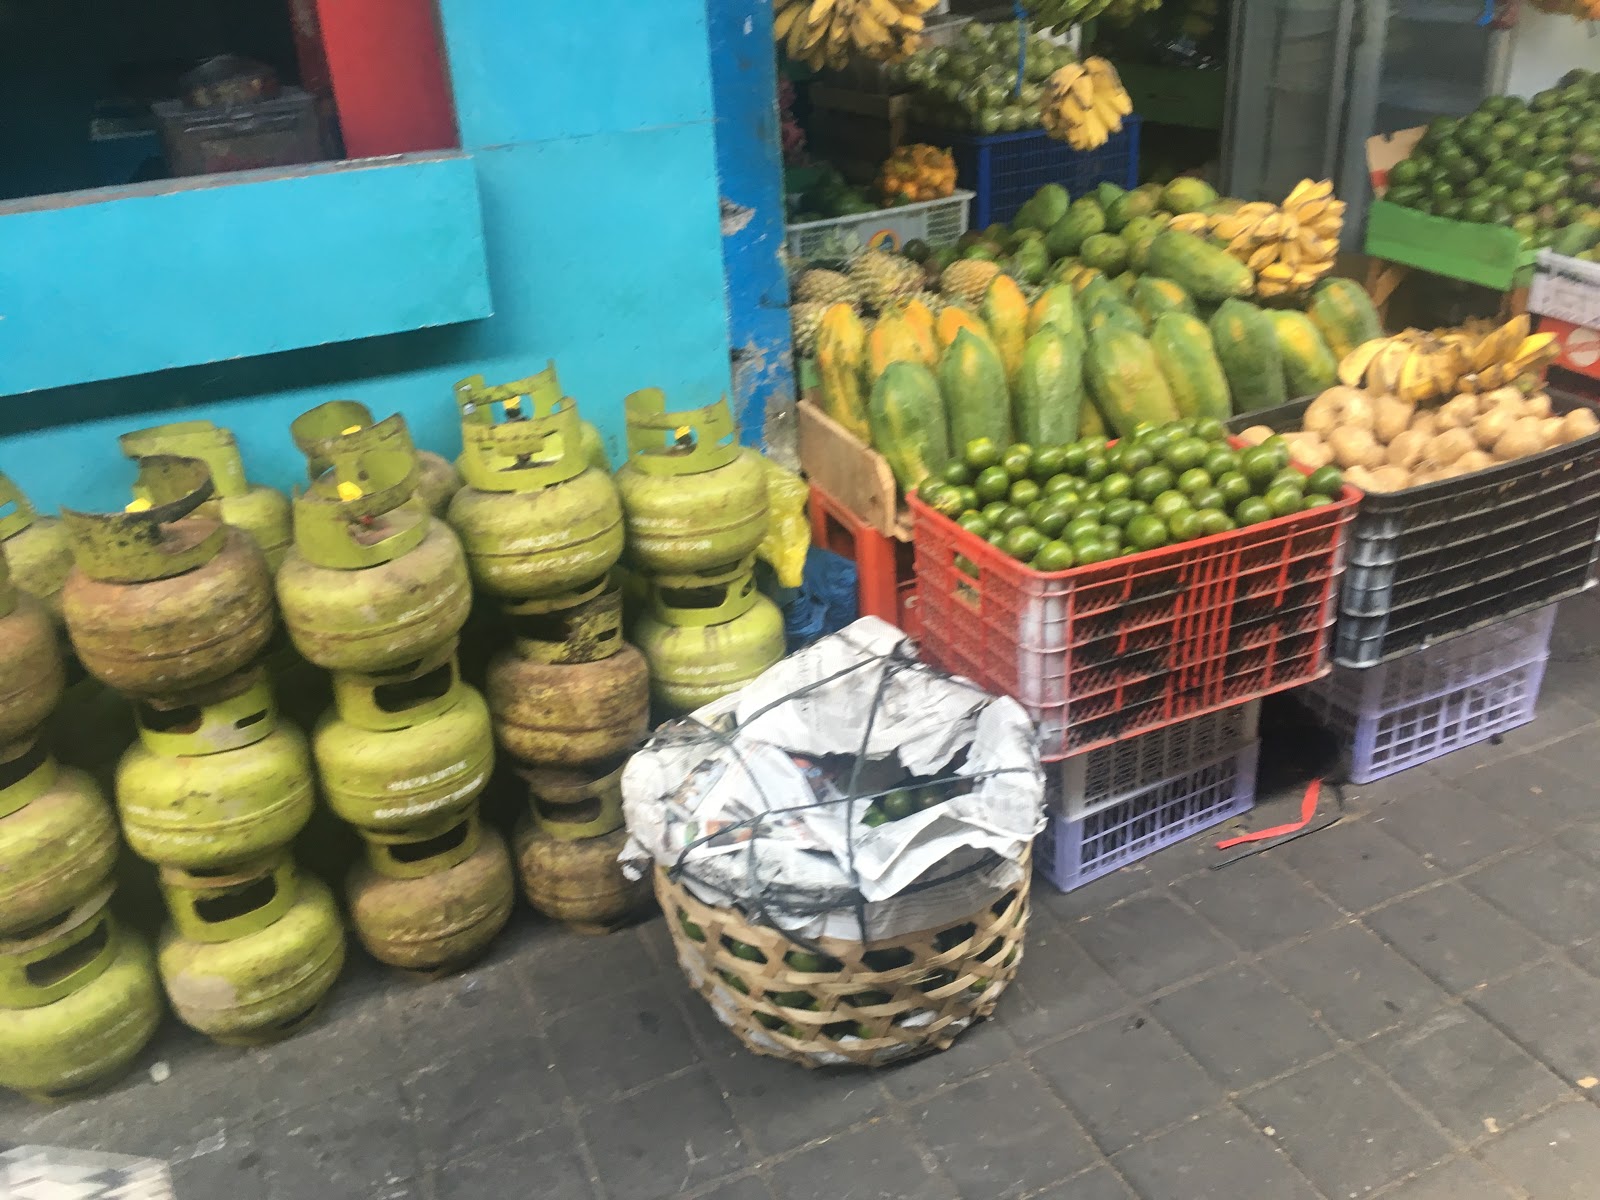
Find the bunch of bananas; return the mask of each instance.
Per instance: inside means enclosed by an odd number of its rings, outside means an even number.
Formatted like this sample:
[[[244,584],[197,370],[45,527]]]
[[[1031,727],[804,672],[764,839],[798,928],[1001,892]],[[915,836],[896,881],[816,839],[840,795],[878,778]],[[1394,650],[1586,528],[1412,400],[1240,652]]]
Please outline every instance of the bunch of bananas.
[[[1041,110],[1041,121],[1047,134],[1079,150],[1092,150],[1105,144],[1110,134],[1122,130],[1122,117],[1132,112],[1131,100],[1112,64],[1103,58],[1093,57],[1062,67],[1047,79]]]
[[[814,69],[843,67],[853,53],[879,62],[896,62],[915,52],[922,42],[923,16],[937,5],[937,0],[781,0],[774,21],[775,38],[791,59],[806,63]]]
[[[1486,392],[1515,382],[1521,375],[1538,373],[1559,355],[1556,335],[1549,333],[1530,334],[1530,319],[1524,314],[1498,326],[1488,322],[1427,332],[1410,328],[1399,334],[1366,342],[1345,356],[1337,368],[1341,384],[1393,396],[1407,403],[1418,403],[1438,397]]]
[[[1209,214],[1196,213],[1180,214],[1173,219],[1171,227],[1210,237],[1257,274],[1257,295],[1268,298],[1303,292],[1333,269],[1346,205],[1333,197],[1332,182],[1305,179],[1298,183],[1281,205],[1255,201]]]
[[[1141,12],[1153,11],[1161,6],[1162,0],[1025,0],[1024,6],[1035,23],[1054,32],[1063,33],[1073,27],[1105,15],[1125,24]]]

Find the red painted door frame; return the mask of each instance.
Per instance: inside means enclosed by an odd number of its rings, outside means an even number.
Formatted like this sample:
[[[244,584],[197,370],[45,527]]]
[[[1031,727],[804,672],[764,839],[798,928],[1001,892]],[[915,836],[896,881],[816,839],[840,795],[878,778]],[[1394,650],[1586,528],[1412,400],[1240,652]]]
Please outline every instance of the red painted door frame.
[[[459,143],[435,0],[290,0],[303,78],[309,90],[325,94],[330,85],[347,157],[357,158],[455,148]]]

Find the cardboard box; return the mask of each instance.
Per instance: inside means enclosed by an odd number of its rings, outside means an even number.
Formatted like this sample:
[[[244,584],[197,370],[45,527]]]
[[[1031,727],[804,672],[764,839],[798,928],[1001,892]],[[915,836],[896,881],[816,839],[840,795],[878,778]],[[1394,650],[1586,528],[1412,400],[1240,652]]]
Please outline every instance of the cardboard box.
[[[1539,316],[1538,331],[1556,333],[1560,347],[1560,356],[1553,365],[1590,379],[1600,380],[1600,331],[1548,316]]]
[[[1408,157],[1426,131],[1426,126],[1419,126],[1387,135],[1377,135],[1367,138],[1366,152],[1369,174],[1375,197],[1382,198],[1386,193],[1389,168]]]
[[[1557,253],[1547,249],[1539,252],[1529,296],[1529,311],[1574,325],[1600,331],[1600,265]]]

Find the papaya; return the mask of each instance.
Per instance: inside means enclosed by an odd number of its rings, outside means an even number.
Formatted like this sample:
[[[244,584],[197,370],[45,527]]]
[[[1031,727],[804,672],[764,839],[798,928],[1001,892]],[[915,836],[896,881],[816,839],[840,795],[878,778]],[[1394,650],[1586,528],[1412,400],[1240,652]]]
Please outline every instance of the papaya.
[[[1010,397],[1003,364],[993,342],[969,329],[960,329],[939,364],[939,384],[948,420],[950,444],[958,449],[979,438],[991,438],[997,445],[1004,446],[1013,442]]]
[[[1282,356],[1284,380],[1290,397],[1315,396],[1338,383],[1337,361],[1325,340],[1307,315],[1298,311],[1268,310],[1267,315],[1272,324]]]
[[[981,314],[989,329],[1006,371],[1008,383],[1014,386],[1021,365],[1028,334],[1029,306],[1017,283],[1009,276],[1003,274],[997,276],[988,286],[981,309]]]
[[[870,428],[867,416],[867,399],[864,394],[863,373],[866,363],[866,331],[851,305],[840,302],[827,309],[820,326],[816,343],[821,405],[825,413],[863,441],[870,441]]]
[[[920,362],[905,360],[890,363],[874,384],[869,403],[869,419],[874,447],[886,458],[902,491],[912,491],[950,458],[947,420],[939,384],[930,370]]]
[[[1190,177],[1178,177],[1167,184],[1162,193],[1160,208],[1175,214],[1205,211],[1218,200],[1218,192],[1203,180]]]
[[[993,338],[991,332],[981,319],[966,309],[951,306],[942,310],[937,317],[935,327],[936,339],[941,355],[953,344],[958,334],[963,330],[968,330],[993,345]]]
[[[1148,331],[1146,323],[1132,307],[1117,300],[1104,300],[1084,310],[1084,322],[1087,333],[1092,334],[1104,328],[1117,328],[1143,337]]]
[[[1120,289],[1109,278],[1096,271],[1076,292],[1079,309],[1086,315],[1089,310],[1105,302],[1125,302],[1125,298]]]
[[[1014,218],[1012,224],[1013,229],[1019,231],[1025,228],[1032,228],[1046,233],[1068,212],[1071,197],[1064,186],[1053,183],[1044,185],[1023,205]]]
[[[1227,379],[1216,354],[1211,333],[1197,316],[1179,311],[1169,311],[1155,318],[1149,342],[1181,417],[1225,419],[1231,415],[1231,399]]]
[[[1103,418],[1095,404],[1087,402],[1080,405],[1080,421],[1077,433],[1078,438],[1094,437],[1103,438],[1109,437],[1109,433]]]
[[[1087,237],[1105,232],[1106,222],[1104,210],[1096,199],[1087,196],[1071,203],[1065,215],[1051,227],[1046,237],[1047,249],[1053,258],[1076,256]]]
[[[1066,336],[1082,341],[1082,324],[1077,305],[1070,288],[1064,285],[1055,285],[1042,292],[1030,309],[1028,329],[1030,336],[1036,334],[1044,327],[1051,326]]]
[[[1272,322],[1262,310],[1244,300],[1230,299],[1220,305],[1209,323],[1217,356],[1227,378],[1234,412],[1240,414],[1283,405],[1287,399],[1282,354]]]
[[[1084,263],[1110,276],[1118,275],[1127,268],[1128,247],[1121,238],[1111,233],[1098,233],[1090,236],[1084,240],[1078,254]]]
[[[1307,312],[1312,322],[1323,336],[1336,359],[1341,360],[1357,346],[1382,336],[1381,323],[1374,305],[1363,286],[1352,279],[1331,278],[1323,281],[1315,290]]]
[[[909,321],[892,311],[880,316],[867,338],[866,380],[869,387],[893,363],[905,361],[922,362],[922,348]]]
[[[1114,326],[1108,326],[1090,334],[1089,345],[1085,360],[1085,375],[1094,398],[1106,423],[1120,437],[1131,436],[1141,423],[1160,425],[1179,418],[1179,413],[1150,343],[1142,336]]]
[[[1250,269],[1222,249],[1195,235],[1168,228],[1156,234],[1150,246],[1147,263],[1149,273],[1175,281],[1197,300],[1221,300],[1250,294],[1254,288],[1254,276]]]
[[[1083,394],[1083,366],[1081,350],[1073,340],[1053,327],[1046,327],[1028,339],[1014,391],[1013,420],[1016,437],[1034,446],[1055,445],[1071,441],[1077,437]]]
[[[1195,315],[1194,303],[1181,286],[1172,281],[1152,276],[1139,277],[1134,285],[1131,297],[1131,304],[1148,325],[1152,325],[1162,315],[1168,312],[1178,312]]]
[[[930,309],[920,300],[913,299],[907,303],[898,311],[917,340],[923,363],[931,369],[937,366],[940,350],[935,331],[935,319]]]
[[[1075,295],[1081,297],[1086,290],[1096,285],[1096,281],[1109,283],[1108,279],[1098,270],[1084,265],[1076,262],[1076,269],[1069,280]]]

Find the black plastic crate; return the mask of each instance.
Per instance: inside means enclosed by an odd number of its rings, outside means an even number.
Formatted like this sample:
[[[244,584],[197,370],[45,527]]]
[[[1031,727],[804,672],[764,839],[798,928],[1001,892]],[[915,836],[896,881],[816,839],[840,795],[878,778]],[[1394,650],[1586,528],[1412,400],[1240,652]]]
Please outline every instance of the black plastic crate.
[[[1549,450],[1465,476],[1386,493],[1364,495],[1346,541],[1346,568],[1341,585],[1333,657],[1341,667],[1367,667],[1578,594],[1589,586],[1600,547],[1600,437],[1600,432]],[[1260,424],[1281,432],[1299,428],[1310,397],[1280,407],[1239,415],[1229,423],[1235,432]],[[1551,391],[1553,410],[1559,414],[1593,404],[1569,394]]]

